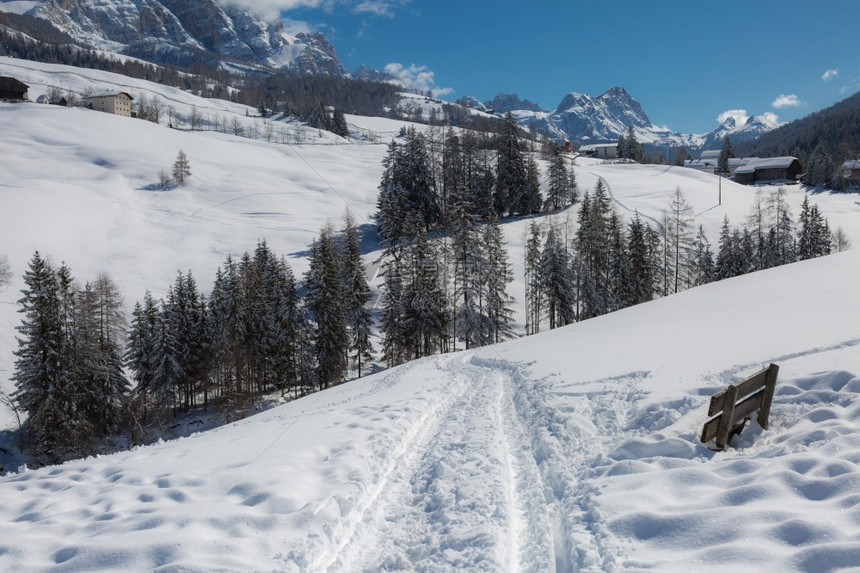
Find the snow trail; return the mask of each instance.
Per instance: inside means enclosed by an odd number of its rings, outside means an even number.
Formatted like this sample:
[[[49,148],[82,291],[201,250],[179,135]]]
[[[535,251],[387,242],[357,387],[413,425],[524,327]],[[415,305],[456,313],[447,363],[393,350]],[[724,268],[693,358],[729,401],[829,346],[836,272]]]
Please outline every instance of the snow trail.
[[[364,520],[330,563],[330,570],[426,570],[545,571],[553,568],[552,536],[547,506],[543,499],[539,473],[533,457],[523,443],[524,432],[514,413],[512,381],[503,371],[473,366],[469,354],[460,354],[455,359],[437,360],[435,365],[453,379],[463,381],[464,391],[439,408],[439,415],[430,417],[410,445],[412,451],[397,458],[398,467],[394,468],[379,493],[363,514]]]

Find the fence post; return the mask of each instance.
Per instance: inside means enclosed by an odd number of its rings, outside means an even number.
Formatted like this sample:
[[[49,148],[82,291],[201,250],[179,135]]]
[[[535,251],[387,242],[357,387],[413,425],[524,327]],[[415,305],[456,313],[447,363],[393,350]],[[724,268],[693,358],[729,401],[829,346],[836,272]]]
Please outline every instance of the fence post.
[[[735,385],[729,385],[726,390],[724,407],[721,415],[716,437],[716,445],[719,450],[725,450],[727,443],[728,443],[733,421],[735,404],[737,397],[737,389]]]

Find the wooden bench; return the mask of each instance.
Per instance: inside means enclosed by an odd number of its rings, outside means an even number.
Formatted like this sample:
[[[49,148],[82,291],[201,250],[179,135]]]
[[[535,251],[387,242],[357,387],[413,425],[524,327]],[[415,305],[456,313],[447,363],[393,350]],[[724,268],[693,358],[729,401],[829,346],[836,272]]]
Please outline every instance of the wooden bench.
[[[708,413],[709,419],[704,425],[701,436],[702,444],[714,439],[718,450],[723,452],[733,435],[739,434],[752,413],[758,410],[757,421],[762,428],[767,429],[770,410],[779,368],[775,363],[769,366],[737,384],[730,385],[725,389],[712,396]]]

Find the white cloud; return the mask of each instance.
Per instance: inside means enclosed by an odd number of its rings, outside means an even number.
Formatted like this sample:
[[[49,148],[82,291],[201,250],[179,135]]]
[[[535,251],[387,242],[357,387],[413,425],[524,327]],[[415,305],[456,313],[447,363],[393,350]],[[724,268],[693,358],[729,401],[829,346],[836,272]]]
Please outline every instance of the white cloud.
[[[338,8],[342,7],[350,12],[361,13],[367,13],[382,16],[392,17],[397,8],[409,3],[412,0],[215,0],[223,6],[233,5],[255,12],[271,20],[277,19],[283,13],[296,8],[319,8],[328,11],[333,11]]]
[[[837,69],[827,69],[822,76],[822,80],[825,81],[829,81],[835,78],[839,75],[839,70]]]
[[[269,20],[274,20],[278,18],[282,12],[297,8],[305,7],[316,8],[325,4],[324,0],[215,0],[223,6],[236,6],[253,12],[259,14]]]
[[[740,126],[745,125],[749,117],[746,110],[740,109],[735,109],[733,110],[728,110],[722,113],[717,117],[717,121],[721,124],[731,117],[735,119],[736,125]]]
[[[792,94],[788,95],[784,94],[780,94],[772,103],[772,107],[779,109],[785,107],[796,107],[800,106],[802,102],[800,100],[797,95]]]
[[[360,0],[354,8],[355,13],[368,13],[379,16],[393,17],[395,9],[396,8],[408,2],[410,0]]]
[[[442,88],[437,86],[435,81],[434,72],[430,70],[425,66],[419,66],[412,64],[405,66],[399,63],[390,63],[385,66],[384,71],[394,77],[396,82],[408,88],[424,91],[429,91],[436,97],[442,96],[453,92],[453,88]]]
[[[771,123],[777,124],[780,123],[779,120],[778,115],[772,112],[765,112],[760,115],[767,121]]]

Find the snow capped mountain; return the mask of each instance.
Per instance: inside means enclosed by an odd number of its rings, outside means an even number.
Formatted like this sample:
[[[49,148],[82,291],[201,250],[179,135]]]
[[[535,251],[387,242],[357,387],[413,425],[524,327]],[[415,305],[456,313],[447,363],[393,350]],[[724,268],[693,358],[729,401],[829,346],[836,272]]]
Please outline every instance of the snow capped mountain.
[[[772,114],[763,114],[750,117],[730,115],[714,130],[702,136],[701,149],[719,149],[725,136],[728,135],[733,143],[751,140],[782,125]]]
[[[572,92],[563,98],[552,116],[557,126],[569,134],[578,134],[578,139],[594,142],[614,139],[621,133],[625,133],[629,124],[640,130],[650,130],[653,126],[639,103],[634,99],[621,87],[614,87],[598,97]]]
[[[524,111],[539,112],[543,111],[538,104],[532,102],[527,99],[523,100],[519,98],[516,94],[506,94],[500,93],[491,100],[485,101],[486,108],[494,110],[496,113],[503,114],[509,111]]]
[[[254,68],[276,69],[305,74],[321,74],[345,77],[349,75],[338,59],[335,50],[324,35],[303,33],[292,35],[285,32],[281,22],[268,22],[262,16],[231,5],[224,7],[212,0],[115,0],[111,2],[92,0],[47,0],[36,4],[27,14],[44,19],[82,44],[157,62],[185,64],[202,61],[215,65],[222,63]]]
[[[483,103],[473,96],[462,97],[457,103],[481,111],[493,110],[498,114],[511,112],[521,126],[527,129],[533,127],[545,131],[555,139],[567,139],[583,143],[596,143],[616,140],[619,134],[625,134],[629,125],[633,127],[639,141],[657,147],[677,147],[683,145],[694,151],[719,147],[725,135],[731,136],[733,142],[748,141],[781,125],[772,113],[748,117],[744,110],[734,110],[721,116],[719,126],[706,134],[683,134],[653,124],[639,102],[622,87],[616,85],[597,97],[576,92],[567,93],[553,112],[542,110],[537,104],[521,99],[515,94],[500,94],[493,99]]]

